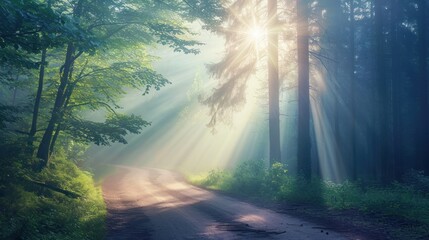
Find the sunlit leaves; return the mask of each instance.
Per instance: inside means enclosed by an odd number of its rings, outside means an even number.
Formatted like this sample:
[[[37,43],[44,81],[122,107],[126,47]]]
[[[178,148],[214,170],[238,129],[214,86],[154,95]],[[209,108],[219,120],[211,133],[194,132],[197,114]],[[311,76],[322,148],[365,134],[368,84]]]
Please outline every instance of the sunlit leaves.
[[[211,30],[215,30],[222,24],[226,17],[226,11],[222,5],[221,1],[215,0],[187,0],[183,1],[189,6],[188,11],[188,16],[194,16],[200,19],[205,23],[204,28]]]
[[[191,53],[195,54],[199,53],[199,50],[190,48],[192,47],[203,44],[199,42],[194,40],[189,40],[182,38],[178,38],[177,35],[181,36],[185,34],[184,29],[177,28],[171,25],[160,23],[150,25],[152,31],[158,38],[157,42],[163,45],[166,45],[174,49],[174,51],[187,53],[185,54]]]
[[[228,14],[226,17],[226,24],[217,32],[225,37],[225,55],[218,63],[209,65],[208,68],[213,77],[219,80],[219,84],[213,91],[210,96],[203,100],[203,104],[208,105],[210,109],[211,120],[208,125],[213,128],[218,121],[223,121],[229,118],[230,113],[243,106],[246,100],[246,89],[247,83],[250,78],[257,70],[259,55],[255,38],[252,37],[251,32],[259,24],[257,19],[261,18],[256,13],[260,7],[259,1],[250,1],[236,0],[231,3],[228,9]]]
[[[54,133],[64,132],[87,141],[102,144],[109,142],[125,142],[123,137],[128,133],[137,133],[140,128],[148,124],[142,120],[139,122],[137,118],[121,118],[122,121],[90,122],[82,115],[92,112],[101,111],[119,116],[117,110],[121,108],[118,102],[128,89],[137,88],[145,95],[152,90],[158,90],[170,82],[152,68],[153,57],[146,53],[147,48],[162,44],[178,52],[197,54],[201,43],[193,39],[194,33],[190,23],[197,20],[201,21],[206,28],[215,28],[221,21],[223,8],[220,0],[171,0],[167,1],[151,0],[146,1],[136,0],[51,0],[41,1],[37,0],[25,1],[5,0],[0,7],[0,17],[7,20],[8,24],[0,26],[0,60],[3,68],[9,69],[12,65],[36,69],[40,66],[38,54],[43,50],[48,52],[45,73],[46,78],[43,87],[41,119],[49,123],[45,131],[37,155],[47,160],[47,146],[56,142],[50,140]],[[37,72],[31,69],[32,73],[29,79],[35,79]],[[108,137],[107,131],[113,131]],[[73,122],[80,125],[69,124]]]
[[[127,142],[124,137],[129,133],[133,133],[136,134],[140,132],[141,128],[150,125],[150,123],[143,120],[139,116],[131,115],[130,116],[118,114],[111,114],[104,123],[85,120],[78,118],[69,119],[66,123],[68,125],[65,131],[69,133],[74,138],[80,141],[87,142],[91,142],[98,145],[108,145],[112,142],[128,143]]]

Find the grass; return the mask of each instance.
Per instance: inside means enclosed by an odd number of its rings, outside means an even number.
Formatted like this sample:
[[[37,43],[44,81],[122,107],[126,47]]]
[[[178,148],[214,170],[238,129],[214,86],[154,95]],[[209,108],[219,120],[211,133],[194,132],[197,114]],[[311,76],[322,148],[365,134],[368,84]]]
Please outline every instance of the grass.
[[[57,158],[52,160],[49,167],[38,173],[28,170],[29,160],[18,159],[1,161],[6,167],[2,169],[0,179],[0,239],[100,239],[104,238],[106,211],[100,188],[95,186],[91,174],[80,169],[73,163],[62,158]],[[80,197],[72,198],[61,193],[30,183],[28,179],[48,184],[80,195]]]
[[[345,182],[338,184],[317,179],[306,181],[299,177],[290,176],[282,164],[278,163],[269,168],[265,167],[262,161],[249,161],[243,163],[232,171],[213,170],[203,176],[188,178],[192,183],[209,188],[241,195],[247,197],[283,202],[305,204],[322,206],[329,209],[342,210],[353,209],[364,213],[379,214],[399,218],[429,226],[429,178],[416,171],[408,173],[405,177],[405,183],[395,183],[385,187],[367,186],[360,183]]]

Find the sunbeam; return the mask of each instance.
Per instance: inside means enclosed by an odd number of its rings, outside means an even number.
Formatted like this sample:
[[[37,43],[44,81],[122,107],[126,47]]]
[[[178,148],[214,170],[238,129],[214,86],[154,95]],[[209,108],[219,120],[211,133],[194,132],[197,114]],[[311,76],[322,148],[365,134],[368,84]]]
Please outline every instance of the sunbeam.
[[[206,124],[211,120],[207,110],[199,103],[199,97],[210,91],[214,85],[214,81],[208,81],[209,77],[205,67],[206,63],[217,61],[223,41],[214,35],[206,33],[204,40],[207,49],[213,49],[195,56],[172,53],[166,50],[162,50],[162,57],[155,67],[159,72],[163,72],[172,83],[161,91],[152,93],[148,96],[141,97],[139,91],[127,95],[122,101],[126,111],[141,115],[153,124],[143,130],[142,134],[127,137],[128,145],[115,144],[110,147],[95,147],[91,151],[92,158],[110,163],[138,165],[178,170],[184,172],[200,173],[214,169],[220,169],[234,166],[237,161],[246,160],[241,156],[264,158],[263,153],[266,147],[263,143],[263,134],[264,114],[258,94],[258,81],[251,81],[247,87],[247,102],[227,123],[216,126],[216,130],[213,134]],[[248,143],[252,143],[253,147],[249,152]],[[174,68],[170,68],[173,62],[176,63]]]

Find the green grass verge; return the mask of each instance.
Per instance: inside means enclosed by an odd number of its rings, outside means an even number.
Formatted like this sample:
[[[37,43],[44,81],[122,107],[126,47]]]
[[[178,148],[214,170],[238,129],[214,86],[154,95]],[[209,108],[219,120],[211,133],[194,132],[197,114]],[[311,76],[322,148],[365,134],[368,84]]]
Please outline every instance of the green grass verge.
[[[190,177],[189,181],[195,184],[209,188],[245,196],[276,201],[284,201],[291,203],[321,205],[331,209],[354,209],[368,213],[375,213],[390,216],[396,216],[414,222],[429,225],[429,178],[417,172],[410,172],[405,178],[405,183],[394,183],[389,186],[383,187],[369,187],[364,184],[358,183],[345,182],[341,184],[337,184],[317,179],[306,181],[298,177],[290,176],[282,164],[278,163],[269,168],[266,167],[262,161],[249,161],[243,163],[232,171],[212,170],[206,175]]]
[[[23,160],[3,160],[6,167],[1,171],[0,182],[0,239],[103,239],[105,232],[105,222],[106,210],[100,188],[95,186],[91,174],[81,170],[72,162],[60,158],[53,159],[49,167],[38,173],[27,169],[29,163]],[[74,198],[48,188],[32,183],[31,181],[39,182],[81,195]]]

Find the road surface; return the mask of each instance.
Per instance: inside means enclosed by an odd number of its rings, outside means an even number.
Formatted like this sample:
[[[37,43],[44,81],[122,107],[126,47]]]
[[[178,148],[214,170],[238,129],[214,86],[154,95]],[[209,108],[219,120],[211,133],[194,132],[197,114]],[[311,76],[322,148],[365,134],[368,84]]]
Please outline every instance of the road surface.
[[[166,170],[146,168],[141,169],[137,168],[118,166],[116,172],[105,179],[102,186],[104,198],[108,209],[107,224],[108,230],[106,239],[166,239],[170,240],[177,239],[291,239],[295,240],[304,239],[320,240],[329,239],[349,239],[340,234],[320,226],[290,216],[265,209],[193,186],[187,183],[178,175]]]

